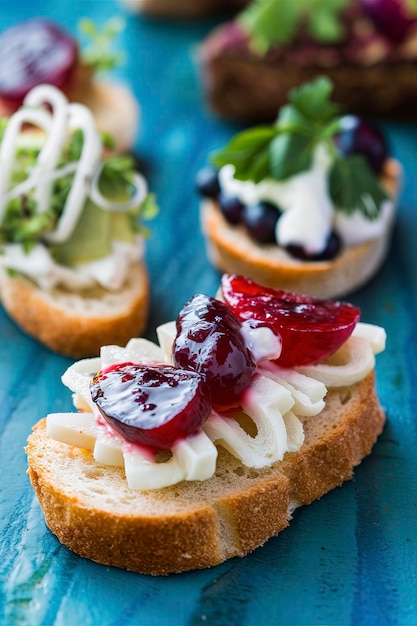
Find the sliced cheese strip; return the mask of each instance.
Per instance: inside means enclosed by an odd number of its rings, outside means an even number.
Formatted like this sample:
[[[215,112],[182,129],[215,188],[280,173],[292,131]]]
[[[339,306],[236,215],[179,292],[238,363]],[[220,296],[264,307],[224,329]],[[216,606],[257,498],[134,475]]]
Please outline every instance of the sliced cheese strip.
[[[374,353],[369,341],[356,336],[351,336],[340,349],[325,362],[314,365],[298,367],[297,371],[323,382],[329,388],[333,388],[349,386],[358,382],[366,377],[373,370],[375,363],[375,358]]]
[[[156,331],[159,344],[165,356],[165,358],[168,363],[172,363],[172,346],[177,333],[175,321],[171,321],[157,327]]]
[[[212,440],[224,447],[244,464],[251,467],[260,468],[270,464],[275,461],[280,460],[288,449],[288,438],[283,415],[293,406],[294,401],[290,393],[282,386],[264,376],[256,375],[250,389],[243,396],[242,405],[244,412],[252,419],[257,431],[254,437],[250,434],[233,418],[224,417],[213,411],[205,424],[203,428]]]
[[[93,455],[97,463],[104,465],[109,465],[119,467],[124,467],[124,459],[122,449],[123,443],[123,439],[115,433],[104,427],[97,427],[96,433],[97,435],[94,448]]]
[[[353,332],[352,336],[361,338],[369,342],[373,350],[374,354],[378,354],[385,350],[386,342],[386,332],[384,328],[376,325],[367,323],[361,322],[357,323]]]
[[[290,410],[283,416],[284,421],[287,433],[287,444],[289,452],[295,452],[299,450],[302,445],[304,441],[304,432],[302,424],[294,412]]]
[[[263,362],[259,368],[260,373],[270,378],[285,387],[291,394],[295,402],[293,409],[296,415],[305,416],[312,416],[316,415],[322,411],[325,405],[324,398],[327,392],[326,386],[321,382],[291,369],[280,368],[276,363],[270,362]]]
[[[173,446],[173,455],[177,457],[185,473],[186,480],[204,480],[209,478],[214,475],[216,469],[217,451],[216,447],[203,430],[199,430],[197,433],[179,441]]]
[[[46,422],[47,425],[46,430],[48,435],[56,440],[66,444],[84,448],[88,450],[93,450],[95,445],[97,430],[95,422],[95,417],[92,413],[86,412],[84,413],[62,413],[48,414]]]
[[[149,458],[149,454],[137,446],[126,446],[123,452],[126,478],[129,487],[133,489],[143,490],[163,488],[173,485],[185,479],[185,473],[177,457],[173,456],[168,460],[162,463],[156,463]]]

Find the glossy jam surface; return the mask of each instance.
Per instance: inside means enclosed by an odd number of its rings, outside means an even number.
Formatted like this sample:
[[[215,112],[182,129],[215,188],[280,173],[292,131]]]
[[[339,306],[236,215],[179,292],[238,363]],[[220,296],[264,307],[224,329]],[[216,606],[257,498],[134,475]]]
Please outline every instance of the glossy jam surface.
[[[284,367],[294,367],[318,362],[333,353],[348,339],[360,317],[360,310],[352,305],[344,302],[336,302],[320,300],[307,296],[261,286],[249,279],[235,275],[225,275],[222,279],[222,291],[225,302],[240,320],[253,319],[263,323],[282,339],[282,352],[277,362]]]
[[[173,347],[173,360],[176,366],[202,374],[210,388],[212,396],[213,406],[218,407],[236,405],[242,392],[249,386],[256,369],[256,365],[240,331],[241,325],[237,318],[227,306],[218,300],[199,294],[191,299],[183,308],[177,319],[177,333]]]
[[[0,33],[0,96],[11,103],[20,104],[28,91],[38,84],[49,83],[61,89],[67,81],[77,61],[78,55],[77,45],[74,40],[54,24],[44,19],[34,18],[16,25]]]
[[[149,446],[156,451],[168,449],[177,440],[195,432],[206,421],[211,409],[211,400],[210,391],[202,376],[192,371],[186,371],[163,364],[153,365],[136,364],[128,362],[111,366],[101,371],[94,377],[90,388],[92,398],[105,420],[120,434],[131,442]]]

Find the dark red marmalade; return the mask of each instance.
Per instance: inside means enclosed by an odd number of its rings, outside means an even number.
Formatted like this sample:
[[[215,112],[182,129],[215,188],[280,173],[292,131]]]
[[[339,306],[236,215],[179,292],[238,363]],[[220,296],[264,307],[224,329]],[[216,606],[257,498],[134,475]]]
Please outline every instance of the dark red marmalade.
[[[131,442],[148,446],[155,451],[169,449],[176,441],[197,431],[209,417],[212,408],[223,411],[240,405],[240,396],[250,385],[256,370],[256,364],[241,332],[241,322],[251,320],[257,325],[269,327],[282,341],[282,354],[276,362],[283,367],[293,367],[317,362],[335,352],[350,336],[360,316],[359,309],[347,303],[320,300],[307,296],[263,287],[251,280],[237,275],[223,275],[221,286],[225,302],[199,294],[190,299],[181,310],[176,323],[177,332],[172,349],[174,366],[163,364],[140,364],[129,362],[109,366],[98,373],[91,382],[91,396],[105,420],[120,434]]]
[[[211,396],[209,387],[202,376],[192,371],[186,371],[164,364],[153,365],[137,364],[128,362],[111,366],[97,373],[91,384],[91,395],[104,419],[120,434],[131,442],[149,446],[156,451],[168,449],[178,440],[185,437],[199,429],[209,416],[211,409]]]

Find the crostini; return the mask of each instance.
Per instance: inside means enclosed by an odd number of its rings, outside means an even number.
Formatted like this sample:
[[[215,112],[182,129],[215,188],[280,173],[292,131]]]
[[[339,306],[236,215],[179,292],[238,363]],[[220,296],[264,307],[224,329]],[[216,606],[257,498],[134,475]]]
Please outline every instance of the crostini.
[[[76,361],[61,378],[71,391],[77,412],[51,414],[36,424],[27,445],[29,476],[50,529],[63,544],[80,555],[102,563],[147,574],[162,575],[213,566],[235,556],[244,556],[287,527],[296,508],[310,503],[352,476],[353,469],[371,450],[386,420],[376,395],[374,377],[375,354],[385,349],[385,330],[359,321],[360,309],[345,302],[320,301],[298,294],[267,289],[242,276],[224,275],[216,299],[199,293],[186,303],[175,322],[169,322],[158,328],[158,345],[143,339],[133,339],[124,347],[104,346],[98,358]]]
[[[334,83],[336,99],[352,113],[360,115],[416,119],[415,103],[417,95],[417,9],[411,0],[341,0],[337,2],[301,0],[290,2],[286,0],[254,0],[233,20],[219,26],[209,34],[201,46],[199,54],[202,84],[208,103],[215,112],[228,118],[251,122],[270,121],[284,104],[289,90],[325,73]]]
[[[90,109],[81,104],[69,102],[60,90],[50,85],[41,85],[32,89],[25,98],[22,107],[9,118],[3,120],[0,148],[0,299],[5,309],[22,329],[55,351],[74,357],[96,353],[102,343],[123,342],[143,331],[147,318],[149,286],[144,259],[144,237],[146,230],[141,220],[154,213],[157,207],[144,179],[135,169],[132,158],[107,152]]]
[[[211,165],[197,173],[197,186],[202,199],[201,206],[202,228],[206,238],[209,257],[221,271],[242,273],[265,285],[307,293],[319,297],[340,297],[365,285],[379,270],[388,253],[401,183],[401,165],[390,156],[386,140],[380,130],[372,124],[352,115],[341,115],[338,106],[331,100],[332,84],[328,78],[320,77],[291,91],[287,105],[281,108],[274,124],[253,127],[239,133],[222,149],[211,155]]]

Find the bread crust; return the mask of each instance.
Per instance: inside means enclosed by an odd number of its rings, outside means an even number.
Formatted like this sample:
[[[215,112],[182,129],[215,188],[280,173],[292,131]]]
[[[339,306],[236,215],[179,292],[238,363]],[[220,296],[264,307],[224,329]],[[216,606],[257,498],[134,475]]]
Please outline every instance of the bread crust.
[[[10,276],[5,269],[0,270],[0,299],[6,311],[22,330],[34,337],[54,351],[75,358],[99,355],[100,346],[109,344],[125,345],[130,338],[141,334],[146,325],[148,313],[149,288],[147,271],[143,263],[134,263],[131,268],[125,283],[120,291],[112,293],[99,286],[82,292],[70,292],[58,287],[48,291],[43,290],[30,280],[22,276]]]
[[[213,566],[235,556],[244,556],[287,527],[295,507],[310,503],[352,476],[353,469],[371,450],[384,425],[385,417],[375,393],[374,376],[372,371],[364,380],[351,387],[328,391],[325,408],[320,415],[304,420],[305,442],[298,452],[287,453],[282,461],[260,470],[246,467],[220,447],[216,476],[206,481],[183,482],[177,485],[154,491],[140,491],[128,490],[123,469],[97,465],[90,452],[55,441],[46,435],[46,420],[41,420],[30,435],[26,449],[29,466],[28,473],[50,529],[64,545],[80,555],[102,563],[146,574],[161,575]]]
[[[343,296],[357,290],[372,278],[380,268],[387,255],[390,244],[393,224],[390,224],[382,237],[353,246],[347,247],[332,260],[306,262],[292,258],[283,250],[274,244],[260,245],[253,241],[242,226],[230,225],[222,215],[217,202],[205,198],[201,203],[201,220],[202,230],[206,238],[208,255],[213,265],[221,271],[245,275],[266,286],[288,290],[298,293],[304,293],[320,298],[333,298]],[[387,192],[395,201],[400,187],[401,168],[397,161],[390,159],[386,164],[384,177],[380,180]]]

